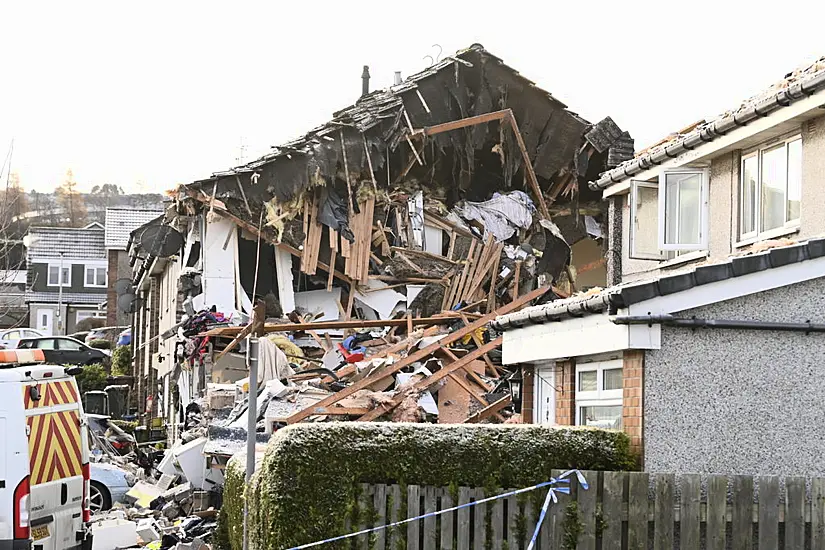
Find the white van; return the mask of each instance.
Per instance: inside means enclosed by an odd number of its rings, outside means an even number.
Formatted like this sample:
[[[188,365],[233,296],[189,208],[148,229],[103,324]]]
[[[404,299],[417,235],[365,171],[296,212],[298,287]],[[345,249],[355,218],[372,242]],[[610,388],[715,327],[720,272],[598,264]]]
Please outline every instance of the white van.
[[[89,456],[87,427],[76,381],[63,367],[45,364],[42,350],[10,350],[0,352],[0,550],[86,550],[91,548],[89,497]]]

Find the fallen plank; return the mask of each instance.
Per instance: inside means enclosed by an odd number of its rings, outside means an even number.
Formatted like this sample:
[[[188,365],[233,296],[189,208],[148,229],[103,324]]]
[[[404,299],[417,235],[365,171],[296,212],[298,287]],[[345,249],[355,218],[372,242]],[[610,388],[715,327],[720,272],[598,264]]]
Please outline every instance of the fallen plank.
[[[511,396],[507,395],[478,412],[472,415],[465,420],[465,423],[474,423],[496,414],[511,404]]]
[[[510,109],[503,110],[465,118],[445,123],[424,128],[422,131],[426,136],[430,136],[445,132],[498,120],[502,120],[511,115]]]
[[[307,323],[292,323],[266,324],[263,329],[265,333],[278,332],[293,332],[319,330],[349,329],[391,327],[399,326],[406,327],[408,322],[406,318],[399,319],[375,320],[327,321]],[[219,327],[200,334],[204,336],[234,336],[242,331],[244,327]],[[424,317],[426,318],[412,318],[412,324],[416,326],[425,326],[451,323],[455,320],[448,318]]]
[[[414,384],[413,391],[423,391],[431,387],[454,371],[461,369],[472,361],[501,345],[503,339],[500,337],[474,350],[458,360],[448,365],[444,366],[434,374]],[[406,396],[403,392],[393,397],[389,403],[382,404],[358,419],[360,421],[372,421],[392,410],[402,402]]]
[[[541,190],[531,161],[522,136],[519,129],[516,119],[511,110],[508,109],[508,118],[510,125],[515,137],[523,158],[523,163],[529,182],[538,204],[538,209],[541,215],[547,220],[551,219],[543,194]]]
[[[499,315],[504,315],[517,310],[526,305],[531,301],[545,294],[549,290],[548,286],[535,290],[504,306],[495,312],[486,315],[475,322],[446,336],[438,341],[417,351],[398,361],[387,368],[371,375],[325,399],[315,405],[325,407],[336,403],[360,390],[368,387],[376,382],[392,375],[409,365],[428,357],[440,349],[459,340],[477,329],[485,326]],[[310,410],[305,409],[292,415],[288,420],[289,425],[299,422],[313,415]]]

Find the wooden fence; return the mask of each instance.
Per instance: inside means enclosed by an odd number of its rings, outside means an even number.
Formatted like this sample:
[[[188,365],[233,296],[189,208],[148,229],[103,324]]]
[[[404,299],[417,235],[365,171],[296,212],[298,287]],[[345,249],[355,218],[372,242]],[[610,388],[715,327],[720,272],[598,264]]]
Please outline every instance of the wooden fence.
[[[579,488],[574,475],[571,481],[572,495],[559,495],[559,502],[551,505],[541,529],[536,548],[543,549],[611,550],[640,549],[722,550],[781,549],[825,549],[825,479],[785,478],[778,477],[673,475],[617,472],[584,472],[590,489]],[[354,550],[516,550],[526,548],[534,529],[547,489],[539,489],[530,493],[503,498],[360,536],[353,543]],[[364,529],[446,509],[507,491],[503,490],[486,493],[483,489],[406,486],[362,485],[358,508],[359,528]]]

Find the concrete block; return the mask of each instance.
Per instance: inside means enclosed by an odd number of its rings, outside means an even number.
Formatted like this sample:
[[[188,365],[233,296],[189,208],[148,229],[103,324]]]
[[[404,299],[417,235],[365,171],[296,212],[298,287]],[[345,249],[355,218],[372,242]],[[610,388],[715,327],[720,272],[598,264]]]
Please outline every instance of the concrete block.
[[[151,518],[144,518],[139,521],[137,525],[137,535],[146,543],[161,539],[161,529],[157,522]]]

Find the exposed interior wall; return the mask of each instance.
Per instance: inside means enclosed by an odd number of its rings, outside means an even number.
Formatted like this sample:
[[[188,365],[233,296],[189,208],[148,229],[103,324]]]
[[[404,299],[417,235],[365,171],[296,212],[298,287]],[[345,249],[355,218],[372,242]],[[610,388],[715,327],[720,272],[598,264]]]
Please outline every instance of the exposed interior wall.
[[[215,304],[217,311],[229,314],[235,311],[236,298],[235,293],[235,271],[237,247],[237,233],[236,226],[230,221],[215,215],[206,214],[206,224],[205,237],[203,245],[203,270],[202,279],[204,306],[208,308]]]
[[[159,281],[159,321],[158,331],[161,335],[178,323],[178,280],[181,268],[177,257],[173,257],[167,262]],[[176,341],[174,337],[159,341],[158,361],[156,365],[159,377],[163,377],[174,368],[175,362],[174,354]]]
[[[662,349],[646,351],[644,385],[644,444],[646,469],[653,472],[788,475],[825,475],[825,426],[822,422],[822,381],[824,373],[825,339],[821,335],[789,332],[705,329],[697,330],[662,327]],[[825,323],[825,279],[821,278],[679,313],[679,317],[791,322]]]
[[[576,243],[571,247],[572,255],[571,260],[571,264],[575,266],[577,270],[576,285],[576,290],[585,290],[592,287],[605,287],[607,284],[607,271],[602,250],[602,246],[595,240],[588,238],[584,238]]]

